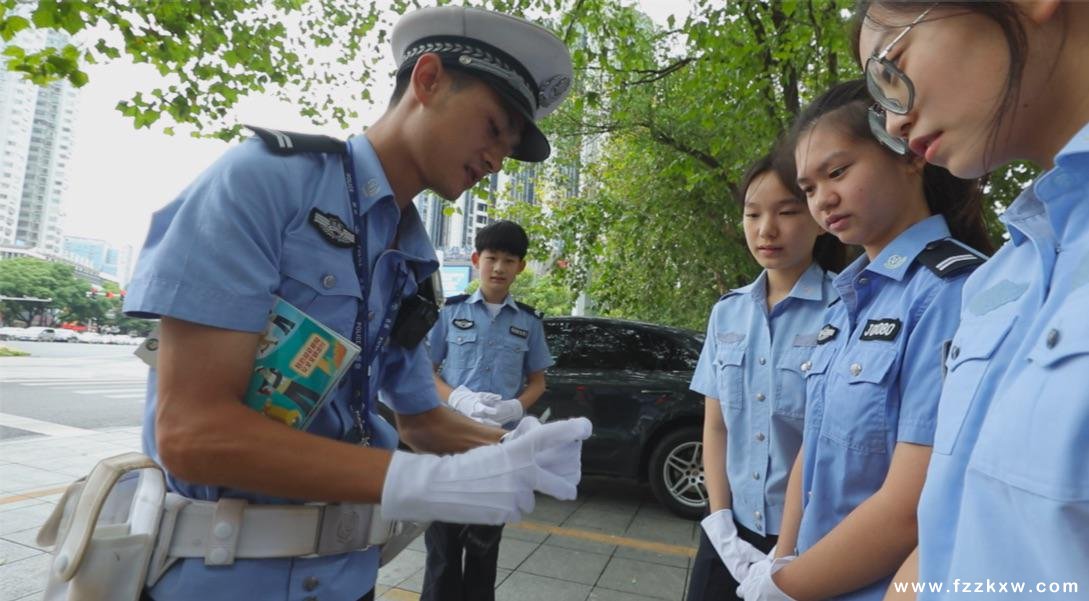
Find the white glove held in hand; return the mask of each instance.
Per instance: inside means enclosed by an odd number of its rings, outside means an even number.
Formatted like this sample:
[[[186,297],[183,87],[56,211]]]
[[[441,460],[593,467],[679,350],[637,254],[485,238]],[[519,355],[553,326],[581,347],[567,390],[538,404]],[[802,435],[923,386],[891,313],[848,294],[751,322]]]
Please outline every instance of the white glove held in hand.
[[[737,582],[742,583],[749,573],[752,564],[765,560],[767,556],[749,543],[739,538],[730,509],[723,509],[712,514],[702,520],[701,525],[712,545],[728,570]]]
[[[574,500],[580,478],[581,442],[591,435],[592,424],[584,417],[527,427],[519,436],[508,436],[505,442],[476,448],[462,454],[439,456],[395,451],[383,487],[381,512],[384,519],[410,521],[446,521],[455,523],[496,525],[518,520],[534,508],[534,490],[562,500]]]
[[[517,399],[500,400],[498,395],[494,401],[488,400],[484,400],[476,406],[473,413],[470,417],[476,419],[481,418],[486,419],[499,424],[505,424],[522,418],[524,414],[524,410],[521,402]]]
[[[786,565],[795,559],[795,556],[789,556],[777,559],[769,556],[762,561],[751,566],[748,577],[740,584],[736,593],[746,601],[796,601],[783,592],[774,581],[772,576]]]
[[[454,389],[449,396],[448,402],[449,406],[461,414],[475,419],[474,413],[482,409],[486,403],[493,403],[501,400],[501,396],[493,393],[479,392],[475,392],[463,385]]]

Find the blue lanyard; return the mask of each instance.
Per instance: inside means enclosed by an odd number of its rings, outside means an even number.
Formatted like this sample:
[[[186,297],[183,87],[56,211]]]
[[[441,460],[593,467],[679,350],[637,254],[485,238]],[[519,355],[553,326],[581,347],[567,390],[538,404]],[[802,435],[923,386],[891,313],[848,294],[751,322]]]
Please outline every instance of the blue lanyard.
[[[346,152],[342,156],[346,184],[352,209],[356,242],[353,249],[353,256],[362,297],[359,303],[356,317],[352,332],[352,340],[361,350],[351,368],[352,406],[356,428],[359,432],[360,444],[370,446],[372,434],[369,417],[375,392],[371,386],[372,374],[371,369],[376,357],[386,348],[401,301],[398,291],[403,287],[403,274],[399,274],[391,290],[391,296],[373,346],[368,349],[365,343],[368,337],[370,285],[371,281],[367,256],[367,215],[363,213],[354,175],[354,161],[350,145],[346,143]]]

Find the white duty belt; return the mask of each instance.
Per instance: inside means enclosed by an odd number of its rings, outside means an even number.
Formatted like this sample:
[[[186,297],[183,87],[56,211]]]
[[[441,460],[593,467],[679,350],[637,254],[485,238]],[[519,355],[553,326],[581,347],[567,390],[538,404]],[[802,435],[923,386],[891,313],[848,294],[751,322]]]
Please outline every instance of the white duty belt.
[[[230,565],[237,559],[248,559],[331,555],[345,553],[384,544],[399,530],[398,523],[382,519],[379,505],[366,504],[294,505],[253,505],[242,499],[223,498],[216,502],[194,500],[169,492],[160,532],[160,541],[169,540],[166,555],[171,558],[203,558],[206,565]]]

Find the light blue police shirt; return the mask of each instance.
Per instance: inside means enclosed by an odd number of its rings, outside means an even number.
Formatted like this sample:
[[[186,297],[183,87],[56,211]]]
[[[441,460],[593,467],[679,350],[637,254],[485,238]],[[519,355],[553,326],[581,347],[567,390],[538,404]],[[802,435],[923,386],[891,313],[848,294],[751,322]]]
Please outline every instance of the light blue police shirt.
[[[441,311],[440,318],[428,335],[431,362],[441,366],[441,377],[452,387],[465,386],[473,391],[495,393],[506,399],[513,399],[522,389],[527,376],[550,367],[553,363],[545,338],[540,315],[517,303],[508,294],[494,320],[489,312],[482,293],[478,290],[469,296],[451,297]]]
[[[817,337],[827,305],[836,297],[831,275],[814,262],[801,276],[787,297],[767,311],[767,271],[763,272],[753,283],[724,295],[712,309],[704,345],[691,384],[691,389],[720,403],[728,434],[726,440],[727,475],[731,486],[733,514],[740,524],[759,535],[779,534],[789,473],[801,443],[805,404],[805,392],[802,368],[816,347]]]
[[[980,583],[980,590],[1001,598],[1084,598],[1089,589],[1089,284],[1089,124],[1056,155],[1055,166],[1021,194],[1002,216],[1011,240],[969,279],[964,291],[961,322],[947,361],[948,373],[941,400],[934,450],[920,504],[920,579],[943,584],[943,593],[922,593],[920,599],[947,599]],[[1029,593],[1015,592],[1010,583],[1024,583]],[[1061,592],[1064,583],[1077,583],[1077,592]]]
[[[808,398],[803,447],[803,515],[798,538],[798,553],[809,549],[884,484],[897,442],[932,446],[939,397],[941,393],[943,348],[956,331],[962,287],[969,272],[961,271],[942,278],[917,259],[930,243],[951,236],[944,218],[937,214],[911,226],[890,243],[872,262],[863,254],[834,280],[842,300],[829,309],[816,354],[805,368]],[[891,577],[836,599],[880,601]],[[966,253],[976,254],[959,243]]]
[[[341,155],[316,153],[276,156],[255,137],[229,150],[168,205],[155,214],[123,307],[128,314],[143,317],[165,316],[226,329],[261,332],[276,294],[350,339],[361,295],[351,248],[338,247],[325,239],[311,220],[311,209],[334,215],[350,227],[353,222]],[[374,587],[378,564],[378,550],[323,557],[236,561],[232,567],[205,567],[202,559],[183,560],[170,569],[150,592],[157,601],[260,599],[264,600],[357,599]],[[437,259],[413,205],[400,212],[374,149],[363,135],[350,139],[367,227],[367,259],[371,268],[371,292],[368,299],[370,346],[384,317],[416,289],[416,282],[437,270]],[[400,414],[422,413],[440,405],[423,344],[410,351],[391,344],[373,360],[372,399],[380,390]],[[342,440],[354,424],[349,400],[350,386],[340,386],[309,428],[310,433]],[[299,502],[236,489],[195,484],[168,475],[170,489],[193,499],[216,500],[223,496],[273,504]],[[158,461],[155,436],[156,372],[150,369],[143,432],[143,450]],[[375,446],[396,447],[396,431],[372,413]]]

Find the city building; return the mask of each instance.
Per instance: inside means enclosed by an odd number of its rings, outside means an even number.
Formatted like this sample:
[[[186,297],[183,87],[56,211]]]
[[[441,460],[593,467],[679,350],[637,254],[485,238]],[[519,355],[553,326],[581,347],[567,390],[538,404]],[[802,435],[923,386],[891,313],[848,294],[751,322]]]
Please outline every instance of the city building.
[[[75,89],[65,80],[41,87],[24,80],[20,74],[0,69],[0,148],[2,152],[0,163],[0,244],[36,249],[55,254],[62,252],[62,201],[66,186],[66,172],[71,155],[77,96]],[[27,51],[34,51],[46,46],[63,47],[70,42],[64,33],[40,30],[25,30],[16,37],[16,42]]]
[[[132,247],[128,245],[117,247],[103,240],[73,236],[65,236],[63,246],[64,254],[86,259],[94,269],[118,280],[124,287],[131,278],[133,253]]]

